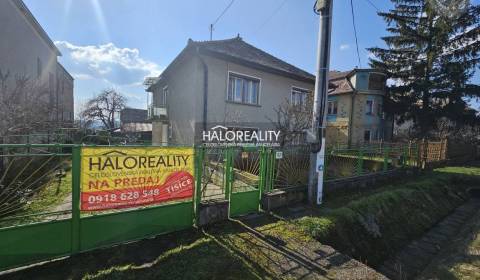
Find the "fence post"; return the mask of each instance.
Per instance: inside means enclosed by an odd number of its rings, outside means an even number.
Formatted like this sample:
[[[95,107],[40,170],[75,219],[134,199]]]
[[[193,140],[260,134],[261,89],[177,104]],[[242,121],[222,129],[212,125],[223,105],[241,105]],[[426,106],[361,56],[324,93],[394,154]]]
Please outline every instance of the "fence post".
[[[267,164],[266,150],[265,147],[262,146],[261,150],[260,151],[261,155],[260,156],[260,166],[259,177],[260,175],[259,182],[259,199],[261,200],[265,184]]]
[[[360,147],[360,148],[358,152],[357,165],[357,175],[361,175],[363,172],[363,147]]]
[[[202,194],[201,191],[202,185],[203,167],[204,149],[205,148],[201,147],[195,150],[196,154],[195,161],[195,174],[196,178],[194,203],[195,203],[194,207],[195,215],[195,225],[197,225],[198,227],[200,215],[199,214],[199,210],[201,199]]]
[[[273,149],[270,149],[269,159],[269,163],[270,167],[269,172],[270,182],[269,180],[268,190],[270,191],[274,190],[273,189],[275,178],[275,170],[276,164],[275,157],[275,153]]]
[[[445,138],[443,139],[442,140],[442,152],[441,156],[442,156],[441,160],[445,160],[447,159],[448,149],[448,140],[449,139]]]
[[[388,170],[389,157],[390,151],[389,147],[386,147],[383,152],[384,156],[384,160],[383,169],[384,172]]]
[[[72,212],[71,243],[71,250],[72,254],[76,253],[80,251],[80,192],[81,160],[81,146],[74,146],[72,149],[72,205]]]
[[[226,200],[230,200],[231,185],[232,183],[233,177],[232,156],[232,152],[231,148],[228,148],[225,150],[226,154],[226,161],[225,176],[226,180],[225,185],[225,198]]]
[[[402,167],[405,168],[407,164],[407,147],[403,146],[402,153]]]

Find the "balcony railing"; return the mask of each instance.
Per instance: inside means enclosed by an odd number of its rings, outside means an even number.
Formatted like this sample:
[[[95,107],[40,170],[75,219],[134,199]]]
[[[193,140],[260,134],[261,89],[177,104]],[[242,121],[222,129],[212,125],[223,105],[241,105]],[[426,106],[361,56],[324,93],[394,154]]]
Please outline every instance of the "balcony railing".
[[[148,108],[148,119],[165,119],[168,117],[167,113],[167,109],[166,105],[155,106],[151,105]]]

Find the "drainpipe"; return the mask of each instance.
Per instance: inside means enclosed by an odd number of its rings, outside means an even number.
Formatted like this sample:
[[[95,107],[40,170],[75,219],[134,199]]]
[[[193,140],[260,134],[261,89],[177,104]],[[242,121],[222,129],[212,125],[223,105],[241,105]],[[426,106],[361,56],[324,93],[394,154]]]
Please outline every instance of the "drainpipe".
[[[207,119],[208,99],[208,69],[207,65],[204,60],[201,56],[199,52],[199,48],[197,46],[196,50],[196,54],[200,61],[202,65],[203,69],[203,111],[202,122],[203,130],[206,131],[207,129]]]

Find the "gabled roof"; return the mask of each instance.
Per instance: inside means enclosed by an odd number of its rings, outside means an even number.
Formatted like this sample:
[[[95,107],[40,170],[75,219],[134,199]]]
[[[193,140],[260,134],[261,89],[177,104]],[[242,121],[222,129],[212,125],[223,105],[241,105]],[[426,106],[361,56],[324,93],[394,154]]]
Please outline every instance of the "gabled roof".
[[[354,90],[350,82],[349,81],[349,77],[355,72],[355,68],[354,70],[346,71],[330,71],[329,73],[329,77],[328,94],[331,95],[349,93],[353,92]]]
[[[238,36],[232,39],[209,41],[197,41],[189,40],[189,46],[198,47],[201,52],[229,60],[252,67],[282,75],[285,75],[292,78],[311,82],[315,82],[315,76],[270,54],[247,43],[240,37]]]
[[[163,76],[171,70],[175,64],[179,63],[187,54],[191,54],[197,52],[201,54],[215,57],[221,59],[230,61],[238,64],[298,80],[311,83],[315,83],[315,76],[297,67],[271,55],[266,52],[255,47],[245,42],[240,36],[231,39],[207,41],[194,41],[190,38],[187,45],[177,57],[167,67],[157,79],[150,77],[147,78],[144,83],[147,87],[147,91],[151,91],[157,82],[161,80]]]
[[[60,51],[58,49],[45,31],[35,18],[31,12],[22,0],[11,0],[17,7],[20,11],[33,27],[38,34],[50,47],[57,55],[57,56],[61,56],[62,55]]]

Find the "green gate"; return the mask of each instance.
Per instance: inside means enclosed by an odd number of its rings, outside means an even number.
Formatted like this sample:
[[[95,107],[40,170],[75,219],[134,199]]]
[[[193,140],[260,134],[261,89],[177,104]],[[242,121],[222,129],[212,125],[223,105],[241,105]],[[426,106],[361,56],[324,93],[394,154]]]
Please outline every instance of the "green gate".
[[[258,212],[260,209],[260,202],[264,184],[265,172],[265,158],[266,154],[264,148],[252,147],[240,147],[231,149],[227,153],[227,184],[226,188],[229,195],[229,216],[232,217]]]

